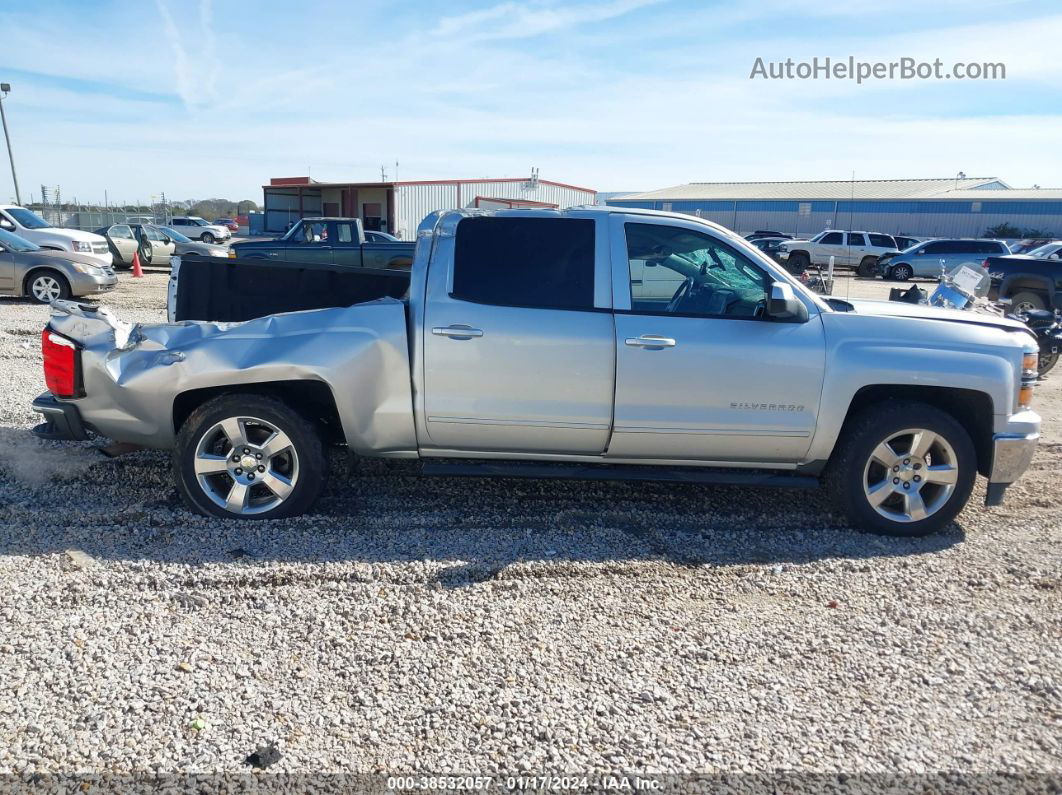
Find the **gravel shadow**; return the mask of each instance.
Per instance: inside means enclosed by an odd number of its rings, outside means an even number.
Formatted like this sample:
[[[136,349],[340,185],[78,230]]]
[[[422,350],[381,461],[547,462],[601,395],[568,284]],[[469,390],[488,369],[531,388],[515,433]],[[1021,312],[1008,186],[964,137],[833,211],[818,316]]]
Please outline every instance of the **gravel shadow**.
[[[335,457],[330,484],[313,514],[286,520],[247,522],[203,518],[184,509],[173,487],[168,453],[145,450],[110,460],[86,445],[43,442],[18,429],[0,429],[0,555],[45,555],[76,548],[98,559],[125,561],[149,560],[195,566],[242,561],[247,564],[363,562],[423,564],[412,577],[451,587],[492,579],[516,562],[542,563],[549,572],[570,562],[665,561],[681,567],[798,564],[825,559],[855,560],[934,553],[962,542],[966,536],[958,524],[925,539],[885,538],[850,530],[831,512],[823,493],[815,491],[669,483],[421,477],[416,462],[361,461],[349,473],[343,455]]]

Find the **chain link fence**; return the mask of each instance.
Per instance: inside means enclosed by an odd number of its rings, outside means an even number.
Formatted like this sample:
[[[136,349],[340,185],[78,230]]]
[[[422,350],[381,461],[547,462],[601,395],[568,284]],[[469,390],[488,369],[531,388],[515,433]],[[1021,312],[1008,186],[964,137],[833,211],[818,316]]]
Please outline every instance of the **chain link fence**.
[[[65,206],[61,208],[45,206],[31,206],[30,209],[53,226],[86,231],[92,231],[118,223],[148,223],[167,226],[173,214],[168,212],[153,212],[149,210],[89,207],[75,207]]]

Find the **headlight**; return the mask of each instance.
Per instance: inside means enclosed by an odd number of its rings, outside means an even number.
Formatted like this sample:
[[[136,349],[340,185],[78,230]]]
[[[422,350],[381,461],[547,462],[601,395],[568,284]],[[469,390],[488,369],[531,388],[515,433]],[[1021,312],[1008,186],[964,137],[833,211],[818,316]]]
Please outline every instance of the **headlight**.
[[[103,275],[103,269],[94,265],[81,263],[74,263],[73,266],[77,271],[87,275],[94,276]]]
[[[71,250],[78,253],[91,253],[92,251],[91,243],[83,241],[72,241]]]
[[[1018,407],[1022,409],[1031,408],[1034,388],[1038,378],[1038,351],[1026,351],[1023,356],[1021,380],[1018,398]]]
[[[232,258],[233,259],[237,258],[237,253],[234,251],[230,249],[227,254],[228,258]]]

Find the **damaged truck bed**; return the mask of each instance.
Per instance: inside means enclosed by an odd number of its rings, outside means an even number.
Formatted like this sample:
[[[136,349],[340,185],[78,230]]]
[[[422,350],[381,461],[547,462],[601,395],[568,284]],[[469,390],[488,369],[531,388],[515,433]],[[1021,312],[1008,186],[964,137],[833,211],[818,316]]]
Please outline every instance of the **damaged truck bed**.
[[[167,316],[170,321],[200,320],[223,322],[245,321],[277,313],[347,306],[384,297],[401,298],[407,294],[410,282],[410,270],[371,269],[326,263],[302,263],[256,259],[174,258],[171,272]]]

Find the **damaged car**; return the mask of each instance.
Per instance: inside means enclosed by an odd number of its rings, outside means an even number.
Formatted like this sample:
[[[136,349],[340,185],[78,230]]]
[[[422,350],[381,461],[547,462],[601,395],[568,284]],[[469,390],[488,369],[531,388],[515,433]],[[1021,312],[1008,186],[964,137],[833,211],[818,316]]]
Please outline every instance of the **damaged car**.
[[[719,225],[685,215],[627,208],[585,207],[566,210],[448,210],[430,214],[419,227],[411,270],[398,282],[386,273],[278,262],[268,280],[236,262],[192,259],[182,264],[172,284],[169,324],[128,324],[105,309],[58,302],[42,338],[47,391],[32,406],[46,418],[36,433],[52,439],[86,439],[92,433],[142,447],[172,450],[174,482],[189,507],[205,515],[264,520],[310,511],[329,477],[327,449],[341,444],[358,457],[419,459],[425,475],[657,480],[690,483],[825,488],[852,527],[894,535],[925,535],[949,524],[969,500],[978,473],[987,479],[986,504],[996,506],[1029,465],[1039,437],[1040,418],[1031,407],[1036,376],[1037,343],[1023,324],[999,316],[892,302],[828,300],[811,292],[756,248]],[[259,292],[250,303],[242,293],[254,285]]]

